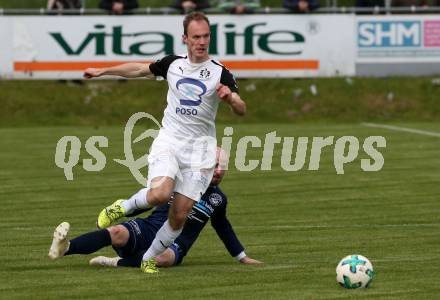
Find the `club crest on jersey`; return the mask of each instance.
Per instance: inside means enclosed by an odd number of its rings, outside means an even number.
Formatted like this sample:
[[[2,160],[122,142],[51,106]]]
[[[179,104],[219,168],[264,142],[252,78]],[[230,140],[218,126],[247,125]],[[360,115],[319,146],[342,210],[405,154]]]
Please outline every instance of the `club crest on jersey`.
[[[190,106],[197,106],[201,104],[202,100],[202,96],[207,92],[207,88],[205,84],[198,80],[190,78],[182,78],[176,82],[176,88],[185,98],[179,99],[181,105]]]
[[[212,193],[209,197],[209,201],[212,205],[217,206],[221,204],[222,200],[222,198],[220,194],[216,193]]]
[[[201,70],[199,74],[199,78],[204,79],[210,78],[209,77],[211,73],[207,68],[205,68]]]

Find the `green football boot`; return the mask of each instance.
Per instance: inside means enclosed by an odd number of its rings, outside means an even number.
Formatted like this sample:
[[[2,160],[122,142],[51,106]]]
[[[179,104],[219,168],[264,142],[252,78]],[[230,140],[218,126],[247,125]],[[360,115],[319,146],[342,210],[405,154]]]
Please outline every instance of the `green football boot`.
[[[159,271],[158,267],[156,266],[156,262],[154,258],[152,258],[150,259],[145,261],[143,260],[140,267],[142,272],[151,274],[156,273],[160,272]]]
[[[125,216],[125,211],[121,204],[121,203],[126,200],[121,199],[116,201],[112,204],[101,211],[98,217],[97,224],[98,229],[103,229],[108,227],[112,225],[118,220]]]

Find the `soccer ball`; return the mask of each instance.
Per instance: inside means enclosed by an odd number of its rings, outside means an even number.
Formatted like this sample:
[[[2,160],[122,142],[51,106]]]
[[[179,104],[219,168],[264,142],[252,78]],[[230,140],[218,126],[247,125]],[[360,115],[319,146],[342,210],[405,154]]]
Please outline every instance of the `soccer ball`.
[[[343,287],[348,289],[365,288],[369,287],[373,279],[375,274],[371,262],[365,257],[361,255],[350,255],[343,258],[339,263],[336,268],[336,279],[339,284]]]

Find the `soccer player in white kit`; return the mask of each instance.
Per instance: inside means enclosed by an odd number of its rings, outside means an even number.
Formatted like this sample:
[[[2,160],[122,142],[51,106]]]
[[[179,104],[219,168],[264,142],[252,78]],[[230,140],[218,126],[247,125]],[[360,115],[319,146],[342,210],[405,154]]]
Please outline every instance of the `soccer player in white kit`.
[[[88,68],[83,75],[87,78],[98,77],[105,75],[116,75],[129,78],[161,76],[168,81],[167,105],[162,122],[163,126],[153,144],[148,159],[149,165],[147,186],[127,200],[119,200],[103,210],[98,217],[98,227],[103,228],[110,226],[117,220],[137,210],[165,203],[174,193],[174,200],[170,207],[168,219],[159,230],[149,249],[144,253],[141,271],[148,273],[158,272],[154,258],[168,248],[179,234],[193,205],[207,189],[211,180],[215,164],[216,142],[215,119],[219,102],[226,102],[237,115],[245,115],[246,105],[239,95],[235,79],[223,65],[209,58],[208,51],[210,40],[209,20],[203,13],[195,12],[186,16],[183,23],[184,31],[182,39],[187,46],[187,55],[169,55],[160,60],[150,64],[138,63],[128,63],[108,68]]]

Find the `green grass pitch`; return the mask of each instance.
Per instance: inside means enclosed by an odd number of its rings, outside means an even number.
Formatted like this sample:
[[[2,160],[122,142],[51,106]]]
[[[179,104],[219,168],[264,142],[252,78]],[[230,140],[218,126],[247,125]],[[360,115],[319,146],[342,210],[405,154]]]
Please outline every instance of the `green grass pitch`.
[[[62,221],[68,221],[72,224],[71,237],[92,230],[99,210],[116,199],[129,196],[139,188],[128,169],[114,162],[112,158],[123,158],[123,125],[112,127],[48,127],[0,129],[0,237],[0,299],[68,299],[75,298],[144,299],[345,299],[439,299],[440,215],[440,137],[365,127],[358,123],[334,124],[270,124],[234,125],[234,143],[244,135],[263,136],[276,129],[278,136],[332,136],[354,135],[361,141],[369,135],[383,135],[387,141],[387,147],[380,150],[386,162],[380,172],[362,172],[359,159],[367,157],[361,150],[357,160],[345,166],[345,175],[337,175],[333,163],[333,146],[323,149],[319,171],[307,171],[309,152],[303,171],[287,172],[280,168],[281,147],[276,145],[272,171],[239,172],[232,166],[222,185],[229,198],[228,215],[249,256],[266,262],[263,266],[242,266],[231,258],[209,224],[180,267],[162,270],[158,275],[148,276],[135,269],[117,269],[90,267],[87,262],[92,256],[67,257],[55,262],[46,258],[54,227]],[[77,135],[83,143],[91,135],[103,135],[109,138],[109,147],[102,149],[107,158],[106,168],[99,173],[85,172],[80,164],[73,169],[74,181],[65,181],[63,170],[55,166],[54,158],[56,143],[63,135]],[[349,291],[338,286],[335,280],[335,268],[341,257],[356,253],[365,255],[372,261],[377,275],[370,289]],[[394,123],[394,125],[439,132],[440,122]],[[262,149],[250,149],[248,158],[259,159],[262,155]],[[99,255],[114,255],[111,248],[100,251]],[[81,159],[90,157],[82,147]],[[224,126],[219,125],[219,138]]]

